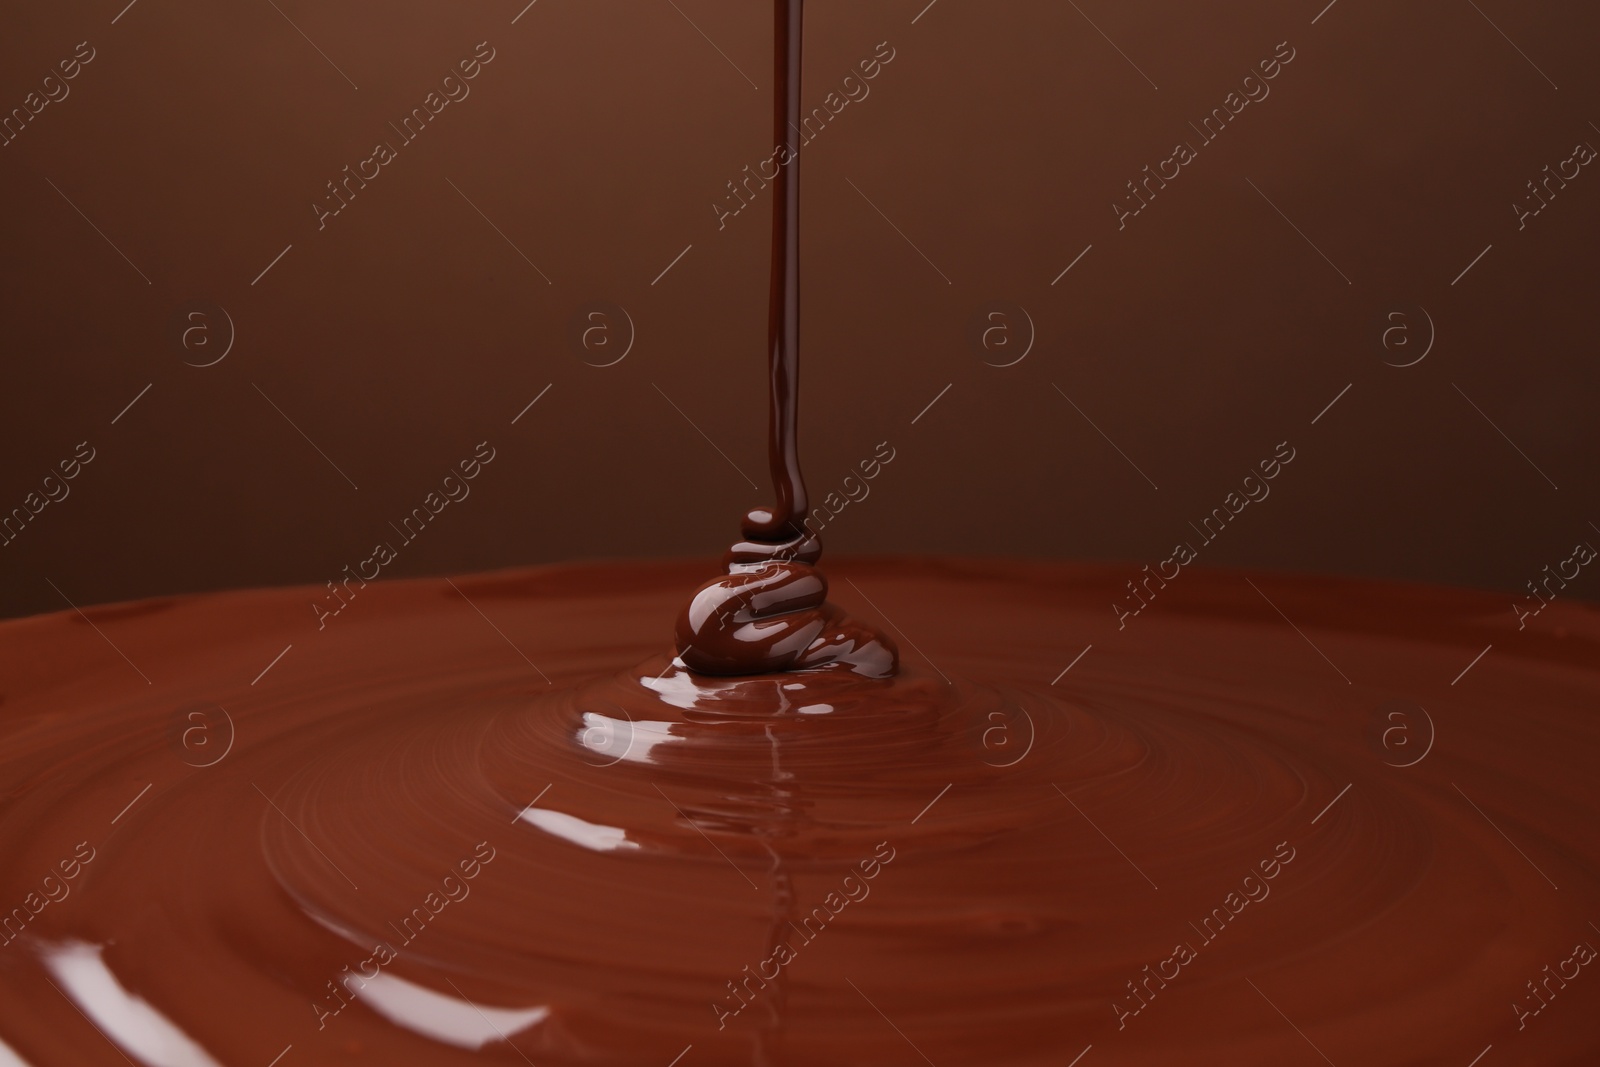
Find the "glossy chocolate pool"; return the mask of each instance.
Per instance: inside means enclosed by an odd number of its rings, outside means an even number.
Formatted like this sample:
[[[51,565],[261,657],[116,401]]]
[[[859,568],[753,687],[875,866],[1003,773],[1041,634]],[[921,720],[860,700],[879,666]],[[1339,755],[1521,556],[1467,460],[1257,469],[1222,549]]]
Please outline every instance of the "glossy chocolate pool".
[[[1515,633],[1495,596],[1409,586],[1195,570],[1123,632],[1102,605],[1118,574],[1100,567],[893,559],[834,567],[834,600],[899,643],[901,673],[878,680],[844,670],[708,680],[673,666],[663,627],[705,570],[693,564],[574,566],[371,586],[334,627],[316,630],[304,588],[150,601],[0,624],[0,893],[8,920],[0,960],[0,1064],[334,1064],[897,1065],[1336,1064],[1344,1066],[1596,1063],[1596,790],[1600,622],[1591,608],[1555,603],[1537,632]]]

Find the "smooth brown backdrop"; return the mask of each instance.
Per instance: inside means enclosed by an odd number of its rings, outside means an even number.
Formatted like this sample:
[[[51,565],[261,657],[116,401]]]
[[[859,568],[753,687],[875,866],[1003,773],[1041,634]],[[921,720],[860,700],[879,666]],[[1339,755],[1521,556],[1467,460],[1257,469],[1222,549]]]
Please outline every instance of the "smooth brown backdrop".
[[[1201,557],[1206,564],[1247,564],[1519,589],[1585,538],[1597,543],[1594,300],[1600,168],[1588,167],[1520,232],[1512,206],[1543,169],[1600,140],[1595,62],[1600,10],[1576,3],[1176,0],[810,0],[806,75],[812,106],[886,40],[896,57],[804,152],[804,444],[809,481],[820,496],[887,439],[898,456],[827,531],[830,553],[926,552],[1157,560],[1282,440],[1298,458]],[[498,457],[386,572],[405,577],[583,557],[719,554],[744,508],[765,500],[763,352],[767,199],[719,229],[712,205],[744,167],[769,156],[770,12],[757,0],[483,0],[472,3],[99,0],[10,10],[0,17],[0,108],[15,108],[83,40],[96,56],[0,155],[0,258],[4,263],[0,511],[16,507],[81,440],[97,458],[0,553],[3,614],[219,587],[325,581],[357,561],[484,439]],[[483,40],[495,60],[322,231],[310,206]],[[1295,60],[1123,230],[1110,207],[1146,164],[1155,164],[1283,41]],[[609,368],[586,366],[572,340],[578,310],[599,300],[625,308],[638,334],[628,358]],[[985,366],[972,324],[992,301],[1027,309],[1038,340],[1017,366]],[[175,316],[195,299],[225,307],[238,340],[215,367],[176,342]],[[1406,309],[1417,345],[1397,355],[1380,343],[1388,313]],[[1417,366],[1394,368],[1427,340],[1418,307],[1436,324],[1437,344]]]

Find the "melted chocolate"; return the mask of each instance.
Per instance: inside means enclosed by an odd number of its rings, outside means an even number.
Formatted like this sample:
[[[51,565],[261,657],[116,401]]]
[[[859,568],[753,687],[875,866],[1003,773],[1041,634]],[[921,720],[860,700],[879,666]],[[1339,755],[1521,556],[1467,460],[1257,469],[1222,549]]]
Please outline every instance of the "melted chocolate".
[[[798,160],[776,178],[770,323],[772,507],[750,510],[720,578],[701,586],[677,622],[678,657],[660,654],[653,634],[687,576],[680,564],[553,568],[446,582],[376,583],[337,630],[307,633],[304,589],[161,601],[0,623],[0,1067],[132,1063],[163,1067],[313,1063],[798,1067],[1113,1064],[1342,1062],[1372,1067],[1479,1062],[1593,1063],[1600,1052],[1587,973],[1600,933],[1586,911],[1600,885],[1593,777],[1600,623],[1588,609],[1553,604],[1548,632],[1500,649],[1461,690],[1441,682],[1498,630],[1481,621],[1504,611],[1482,595],[1272,577],[1300,633],[1268,617],[1240,576],[1194,573],[1148,618],[1057,673],[1064,647],[1108,630],[1097,602],[1113,571],[1059,566],[888,561],[857,572],[892,601],[946,666],[899,670],[894,646],[829,604],[798,457]],[[779,0],[777,138],[798,126],[802,0]],[[1361,684],[1340,687],[1300,640],[1315,632]]]
[[[743,539],[725,555],[726,575],[702,584],[678,618],[675,637],[680,661],[698,674],[728,676],[840,668],[871,677],[885,677],[895,672],[898,655],[892,642],[826,603],[827,583],[814,566],[822,552],[820,537],[804,525],[810,509],[798,452],[798,408],[800,277],[799,236],[800,209],[799,154],[789,134],[800,129],[804,0],[777,0],[775,44],[774,143],[792,146],[775,178],[769,301],[769,463],[777,501],[773,507],[750,509],[742,525]]]
[[[659,652],[657,629],[692,569],[679,563],[552,568],[459,580],[378,583],[338,631],[307,632],[305,589],[175,599],[139,616],[87,608],[93,623],[152,679],[150,687],[75,613],[0,624],[0,907],[11,923],[0,947],[0,1063],[188,1065],[292,1063],[642,1065],[719,1067],[1000,1066],[1090,1064],[1323,1062],[1379,1067],[1472,1062],[1588,1064],[1600,1053],[1585,947],[1600,879],[1593,710],[1600,697],[1600,617],[1585,607],[1552,603],[1539,629],[1506,639],[1495,597],[1396,585],[1261,577],[1282,609],[1356,682],[1351,688],[1235,574],[1196,572],[1137,628],[1111,635],[1096,593],[1119,584],[1115,568],[907,561],[844,570],[906,620],[951,683],[917,660],[886,680],[833,671],[715,680],[686,671]],[[1392,736],[1394,702],[1433,713],[1436,744],[1413,713],[1408,751]],[[549,687],[484,620],[485,615],[556,683]],[[1448,683],[1491,640],[1496,647],[1454,688]],[[289,642],[294,646],[256,685],[249,682]]]

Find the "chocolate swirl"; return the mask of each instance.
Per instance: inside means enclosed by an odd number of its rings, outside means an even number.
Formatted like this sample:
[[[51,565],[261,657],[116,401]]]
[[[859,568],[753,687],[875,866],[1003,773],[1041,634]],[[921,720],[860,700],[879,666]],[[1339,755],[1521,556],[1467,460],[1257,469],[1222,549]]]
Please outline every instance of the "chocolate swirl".
[[[775,178],[768,336],[770,378],[769,461],[777,502],[773,508],[754,508],[744,516],[743,540],[731,547],[724,560],[728,574],[702,585],[678,619],[676,634],[679,658],[690,670],[706,675],[745,675],[843,666],[870,677],[888,677],[898,669],[894,644],[826,602],[827,581],[814,567],[821,554],[820,538],[804,526],[808,500],[798,456],[799,246],[799,153],[792,148]],[[778,0],[775,40],[775,139],[788,144],[790,129],[800,129],[803,0]]]
[[[733,546],[725,558],[728,575],[703,583],[680,614],[676,629],[679,658],[693,672],[708,675],[742,675],[842,667],[870,677],[883,678],[896,674],[898,655],[892,643],[827,602],[827,579],[813,566],[821,552],[820,542],[814,534],[802,533],[786,543],[773,544],[747,540]],[[759,512],[752,512],[744,528],[748,536]]]

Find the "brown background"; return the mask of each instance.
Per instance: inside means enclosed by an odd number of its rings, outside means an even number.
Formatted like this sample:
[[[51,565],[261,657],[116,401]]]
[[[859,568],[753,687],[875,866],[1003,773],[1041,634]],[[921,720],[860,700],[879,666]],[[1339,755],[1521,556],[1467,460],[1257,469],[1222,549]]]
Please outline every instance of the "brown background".
[[[829,530],[830,553],[927,552],[1157,560],[1284,439],[1299,457],[1201,560],[1517,589],[1596,531],[1594,287],[1600,168],[1589,167],[1520,233],[1511,205],[1541,169],[1600,139],[1594,52],[1600,14],[1592,5],[1337,0],[1110,3],[1092,0],[811,0],[807,100],[812,105],[886,39],[897,57],[805,152],[804,441],[808,478],[820,496],[885,439],[899,456]],[[4,263],[0,510],[9,510],[84,439],[98,458],[0,554],[3,614],[217,587],[324,581],[358,560],[485,438],[499,457],[387,572],[404,577],[558,559],[719,553],[757,495],[733,464],[764,486],[765,200],[718,232],[711,204],[743,167],[769,155],[770,11],[756,0],[485,0],[468,3],[101,1],[9,10],[0,27],[0,107],[10,110],[84,39],[98,55],[0,156],[0,257]],[[343,213],[318,232],[311,203],[485,39],[497,58]],[[1297,58],[1122,232],[1109,205],[1145,164],[1155,164],[1284,40]],[[970,335],[981,308],[996,301],[1027,308],[1038,334],[1028,359],[1004,370],[984,365]],[[570,341],[575,314],[593,300],[626,307],[639,337],[626,361],[588,367]],[[215,367],[186,367],[173,319],[191,299],[220,303],[237,326],[236,347]],[[1437,345],[1416,367],[1385,367],[1385,314],[1419,305],[1437,325]]]

